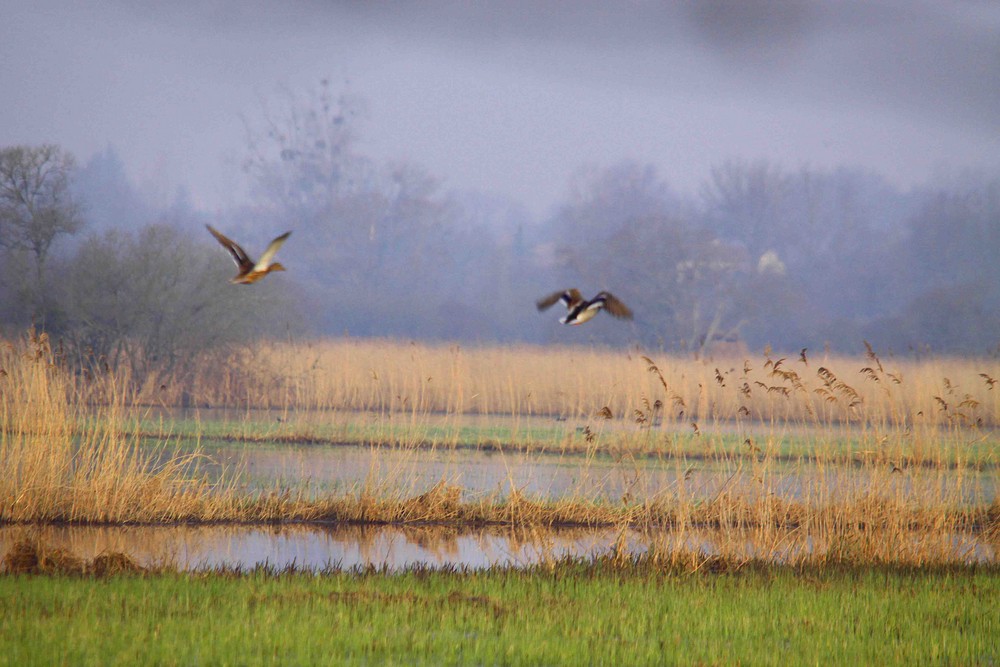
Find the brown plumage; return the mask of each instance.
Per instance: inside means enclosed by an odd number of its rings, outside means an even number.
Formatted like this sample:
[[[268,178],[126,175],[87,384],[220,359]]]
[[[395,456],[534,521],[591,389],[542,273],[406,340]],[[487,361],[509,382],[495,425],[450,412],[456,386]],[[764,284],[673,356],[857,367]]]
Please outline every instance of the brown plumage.
[[[536,305],[539,311],[545,310],[561,300],[567,308],[568,312],[566,316],[560,319],[560,323],[576,325],[582,324],[595,316],[600,309],[605,309],[614,317],[626,319],[632,319],[633,313],[628,307],[609,292],[603,291],[596,295],[593,299],[585,300],[576,288],[553,293],[537,301]]]
[[[211,234],[218,240],[220,244],[230,252],[238,268],[238,273],[230,282],[236,284],[252,284],[260,280],[271,271],[284,271],[285,267],[279,263],[272,260],[277,251],[290,235],[290,231],[279,236],[272,241],[261,256],[260,260],[256,262],[249,257],[242,247],[209,225],[205,225]]]

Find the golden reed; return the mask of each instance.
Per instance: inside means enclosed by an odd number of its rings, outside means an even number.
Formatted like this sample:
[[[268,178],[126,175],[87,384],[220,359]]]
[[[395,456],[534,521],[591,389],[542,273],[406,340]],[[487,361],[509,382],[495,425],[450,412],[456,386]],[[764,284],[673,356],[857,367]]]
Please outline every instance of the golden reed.
[[[571,416],[595,425],[584,441],[607,437],[661,449],[676,460],[678,483],[615,501],[590,497],[533,498],[512,487],[478,498],[465,498],[462,489],[444,482],[430,489],[390,488],[362,480],[350,491],[318,498],[295,487],[254,494],[242,492],[239,480],[213,485],[198,474],[198,454],[180,453],[166,440],[149,447],[126,416],[129,404],[181,400],[171,377],[132,390],[126,377],[111,372],[80,374],[61,363],[44,336],[31,336],[0,349],[0,463],[7,474],[0,479],[0,522],[321,521],[535,525],[615,525],[639,528],[671,527],[666,539],[677,541],[711,527],[715,551],[723,555],[743,553],[749,535],[757,545],[754,557],[924,563],[956,559],[955,536],[975,534],[996,553],[1000,512],[995,496],[997,397],[991,380],[1000,375],[996,360],[882,360],[871,349],[864,358],[817,357],[693,360],[622,351],[499,346],[474,348],[351,340],[304,344],[260,344],[208,365],[186,390],[198,402],[226,405],[414,413]],[[850,451],[850,457],[781,455],[790,424],[812,450]],[[725,481],[706,496],[687,483],[694,466],[716,473]],[[700,451],[677,450],[671,426],[689,430]],[[600,424],[612,420],[634,426],[601,435]],[[641,480],[642,466],[633,459],[620,459]],[[963,447],[980,447],[977,458],[963,456]],[[785,480],[804,479],[789,493]]]

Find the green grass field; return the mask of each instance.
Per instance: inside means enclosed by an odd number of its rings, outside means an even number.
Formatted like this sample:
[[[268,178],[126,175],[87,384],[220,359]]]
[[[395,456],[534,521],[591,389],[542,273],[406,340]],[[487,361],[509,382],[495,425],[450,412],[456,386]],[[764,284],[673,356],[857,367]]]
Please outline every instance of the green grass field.
[[[695,572],[640,562],[616,564],[611,560],[563,562],[527,570],[496,570],[480,572],[333,573],[161,574],[94,578],[74,576],[0,576],[0,665],[96,664],[736,664],[995,664],[1000,658],[1000,571],[993,567],[970,569],[841,568],[801,569],[750,566],[742,569],[705,567]]]

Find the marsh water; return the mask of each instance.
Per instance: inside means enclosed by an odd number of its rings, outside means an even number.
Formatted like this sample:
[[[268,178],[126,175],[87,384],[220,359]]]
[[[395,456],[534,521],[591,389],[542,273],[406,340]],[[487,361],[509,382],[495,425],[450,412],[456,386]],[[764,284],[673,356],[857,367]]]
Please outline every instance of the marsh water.
[[[887,493],[933,497],[956,503],[990,504],[996,498],[998,473],[995,464],[977,470],[948,468],[908,469],[887,476],[892,466],[819,465],[792,459],[768,461],[765,466],[741,449],[721,458],[717,452],[704,457],[691,452],[677,456],[650,457],[606,450],[589,452],[526,452],[516,446],[455,447],[446,443],[377,445],[335,444],[320,438],[318,443],[201,441],[201,468],[213,478],[236,474],[248,490],[291,489],[313,495],[368,489],[396,495],[419,495],[441,481],[462,488],[466,500],[509,494],[511,490],[549,500],[568,498],[613,502],[682,497],[689,500],[709,499],[722,492],[736,492],[749,497],[767,493],[797,502],[832,501],[878,484]],[[554,428],[565,433],[584,428],[572,420],[557,422],[550,417],[505,418],[497,415],[400,415],[389,417],[330,411],[303,411],[292,414],[276,410],[245,411],[202,409],[151,414],[154,418],[243,425],[258,438],[262,429],[279,437],[283,432],[312,433],[312,429],[339,423],[377,423],[379,427],[400,429],[405,433],[441,429],[470,429],[477,431],[530,432]],[[769,439],[796,438],[809,441],[817,431],[801,425],[760,424],[759,443]],[[654,439],[680,430],[690,433],[690,424],[666,425],[642,433]],[[728,424],[702,426],[705,439],[721,434],[732,435],[736,428]],[[636,427],[620,420],[599,423],[599,429],[613,431]],[[847,424],[836,433],[837,438],[857,438],[858,432]],[[743,425],[738,440],[753,432]],[[829,429],[820,433],[829,440]]]
[[[461,488],[465,500],[504,498],[513,491],[543,500],[571,499],[612,503],[651,500],[698,502],[729,492],[750,498],[766,494],[805,503],[826,503],[877,484],[884,493],[902,498],[925,497],[956,504],[990,504],[996,499],[997,469],[908,469],[893,474],[879,468],[772,461],[760,467],[753,457],[634,457],[626,454],[534,453],[454,447],[368,446],[338,444],[240,443],[203,440],[198,470],[214,479],[232,480],[247,492],[289,489],[308,497],[367,489],[402,498],[420,495],[442,481]],[[763,535],[751,529],[735,534],[706,528],[630,530],[611,528],[543,528],[420,526],[365,526],[334,524],[283,524],[277,525],[127,526],[0,526],[0,556],[17,540],[35,539],[87,559],[109,552],[127,553],[144,565],[166,564],[183,569],[268,566],[306,569],[372,567],[394,570],[415,566],[483,568],[498,565],[526,566],[562,557],[591,557],[620,549],[635,554],[654,548],[663,553],[687,551],[715,554],[723,543],[727,554],[737,554],[780,561],[802,552],[826,551],[823,539],[798,529]],[[954,559],[989,563],[998,559],[997,546],[980,534],[913,534],[910,540]],[[204,411],[196,417],[203,421],[239,419],[239,415]],[[273,413],[252,416],[256,425],[263,419],[277,421]],[[171,413],[170,418],[191,418]]]
[[[654,548],[661,554],[700,552],[709,555],[718,551],[721,540],[727,540],[727,552],[732,554],[733,533],[722,535],[713,529],[660,530],[646,531],[605,528],[542,528],[518,529],[507,527],[456,528],[449,526],[378,526],[296,524],[288,525],[110,526],[0,526],[0,555],[18,541],[37,541],[52,549],[62,549],[88,561],[107,553],[126,553],[143,566],[167,566],[183,570],[230,568],[251,569],[260,565],[280,570],[292,567],[302,570],[346,569],[372,567],[392,571],[420,566],[478,569],[494,566],[522,567],[548,563],[563,557],[587,558],[614,553],[616,549],[635,556]],[[804,551],[828,549],[822,540],[795,529],[763,540],[752,529],[735,536],[738,557],[758,557],[778,563]],[[910,537],[914,548],[925,554],[932,539],[932,550],[964,562],[996,562],[996,546],[978,535],[938,535],[931,537],[915,533]]]
[[[709,499],[722,492],[737,492],[750,498],[769,493],[793,501],[830,500],[879,484],[885,492],[911,495],[915,493],[948,498],[958,503],[991,503],[996,496],[997,470],[957,474],[950,469],[908,470],[886,475],[887,470],[848,467],[772,463],[760,469],[750,460],[651,459],[602,455],[594,456],[512,452],[508,453],[445,448],[430,450],[386,446],[374,447],[339,445],[278,445],[236,444],[207,448],[203,465],[207,473],[216,477],[227,471],[240,471],[241,478],[250,490],[283,488],[304,489],[307,495],[341,491],[358,491],[366,487],[385,493],[407,496],[419,495],[442,481],[462,488],[466,500],[506,495],[512,491],[549,500],[565,498],[607,501],[683,498],[691,500]]]

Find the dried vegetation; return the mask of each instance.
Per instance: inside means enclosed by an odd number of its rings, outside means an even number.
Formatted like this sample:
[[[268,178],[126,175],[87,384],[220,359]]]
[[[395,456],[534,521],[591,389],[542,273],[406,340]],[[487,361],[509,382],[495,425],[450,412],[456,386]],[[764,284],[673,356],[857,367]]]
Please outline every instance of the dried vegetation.
[[[145,401],[182,401],[167,382],[130,391],[127,380],[112,373],[72,373],[43,337],[29,337],[0,351],[0,463],[7,472],[0,481],[0,522],[335,521],[339,522],[542,525],[611,525],[638,528],[670,527],[671,550],[686,549],[685,531],[716,529],[713,551],[724,556],[740,553],[749,534],[757,545],[754,557],[917,563],[993,559],[1000,539],[1000,506],[996,498],[998,396],[992,379],[1000,376],[996,361],[945,359],[883,362],[870,347],[859,371],[856,359],[810,357],[804,349],[797,359],[766,357],[761,361],[656,359],[633,352],[496,347],[476,349],[369,341],[344,341],[303,345],[263,344],[206,371],[191,393],[204,403],[303,410],[347,410],[409,416],[479,414],[514,420],[542,415],[585,422],[574,445],[584,468],[595,451],[607,452],[642,481],[638,452],[676,461],[677,483],[616,500],[581,496],[531,497],[515,486],[473,498],[445,480],[428,489],[390,488],[365,480],[347,492],[317,497],[298,487],[247,493],[236,478],[210,483],[199,471],[200,454],[176,452],[166,438],[154,446],[143,443],[127,407]],[[713,470],[723,480],[709,493],[698,493],[689,477],[695,467]],[[781,444],[788,432],[797,433],[798,449]],[[968,535],[976,536],[968,549],[955,545]],[[802,480],[790,488],[785,480],[796,476]]]

